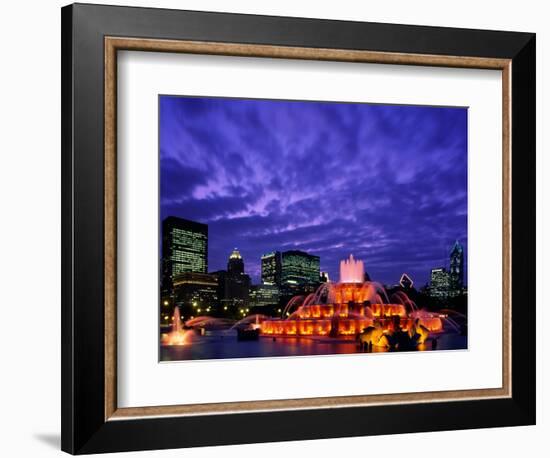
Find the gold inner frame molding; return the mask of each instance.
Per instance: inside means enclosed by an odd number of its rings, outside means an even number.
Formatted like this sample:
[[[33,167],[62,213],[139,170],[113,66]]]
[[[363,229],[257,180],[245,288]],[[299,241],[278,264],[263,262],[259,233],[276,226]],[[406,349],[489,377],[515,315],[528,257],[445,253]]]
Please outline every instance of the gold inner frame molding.
[[[104,37],[104,177],[105,181],[104,196],[105,231],[104,235],[105,351],[104,409],[106,421],[124,420],[148,417],[220,414],[283,410],[331,408],[374,405],[468,400],[511,397],[511,229],[511,60],[489,58],[380,52],[357,50],[328,49],[278,46],[114,37]],[[503,280],[502,293],[503,320],[502,337],[502,384],[501,388],[372,395],[362,395],[275,400],[119,408],[117,404],[117,285],[116,276],[117,218],[117,54],[118,50],[252,57],[409,65],[487,69],[500,70],[502,74],[502,227],[503,234],[502,255],[503,262],[502,269]]]

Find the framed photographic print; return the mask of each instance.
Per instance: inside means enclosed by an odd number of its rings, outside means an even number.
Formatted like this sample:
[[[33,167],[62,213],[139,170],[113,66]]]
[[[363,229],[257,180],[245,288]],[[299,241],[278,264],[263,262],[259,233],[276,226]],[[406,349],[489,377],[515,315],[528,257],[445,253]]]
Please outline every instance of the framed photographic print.
[[[160,361],[343,354],[373,352],[467,350],[467,255],[467,108],[276,100],[172,96],[159,95],[160,212],[161,241],[160,322]],[[370,273],[365,270],[365,258],[370,259]],[[456,240],[446,248],[455,233]]]
[[[535,424],[535,34],[77,4],[62,8],[62,266],[62,450],[75,454]]]

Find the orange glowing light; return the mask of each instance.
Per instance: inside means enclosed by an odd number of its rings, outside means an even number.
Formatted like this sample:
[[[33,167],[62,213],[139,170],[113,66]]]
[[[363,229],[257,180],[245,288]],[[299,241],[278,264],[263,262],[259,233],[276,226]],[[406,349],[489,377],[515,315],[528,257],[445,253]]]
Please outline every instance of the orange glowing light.
[[[398,298],[403,303],[385,303],[388,299],[385,292],[381,286],[372,282],[350,281],[330,284],[324,303],[313,302],[321,298],[319,294],[311,296],[300,304],[298,296],[288,303],[296,308],[291,310],[288,305],[283,311],[285,317],[265,319],[258,326],[262,335],[285,336],[355,336],[361,345],[371,345],[377,347],[388,347],[395,332],[407,332],[412,339],[417,339],[419,345],[423,344],[431,333],[443,332],[443,316],[435,313],[419,310],[414,305],[413,309],[407,296]],[[344,268],[353,270],[349,261]],[[350,276],[354,276],[355,272],[349,271]]]

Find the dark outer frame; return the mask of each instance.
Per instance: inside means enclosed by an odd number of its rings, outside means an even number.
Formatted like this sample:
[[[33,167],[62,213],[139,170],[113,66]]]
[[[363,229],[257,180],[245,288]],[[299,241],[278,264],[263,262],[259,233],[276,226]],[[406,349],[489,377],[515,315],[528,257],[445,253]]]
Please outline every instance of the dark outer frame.
[[[307,19],[76,4],[62,8],[62,425],[62,450],[76,454],[292,440],[535,424],[535,358],[535,34]],[[512,394],[509,398],[254,412],[109,420],[105,415],[105,300],[104,113],[104,40],[106,36],[349,50],[446,56],[461,56],[511,60],[511,170],[512,229],[511,277],[513,284],[511,305],[513,345],[511,350]]]

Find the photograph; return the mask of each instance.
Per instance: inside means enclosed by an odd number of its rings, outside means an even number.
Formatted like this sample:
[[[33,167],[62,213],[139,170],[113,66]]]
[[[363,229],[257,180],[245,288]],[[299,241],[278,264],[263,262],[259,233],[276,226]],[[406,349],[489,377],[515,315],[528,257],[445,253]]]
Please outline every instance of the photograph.
[[[468,107],[409,105],[159,95],[159,358],[161,362],[243,358],[335,355],[364,353],[468,350],[467,272],[468,230]]]

